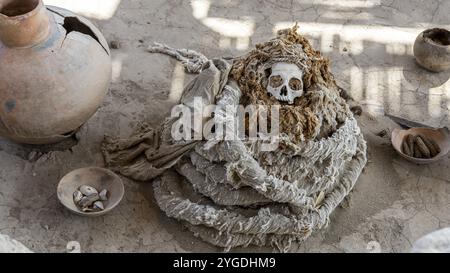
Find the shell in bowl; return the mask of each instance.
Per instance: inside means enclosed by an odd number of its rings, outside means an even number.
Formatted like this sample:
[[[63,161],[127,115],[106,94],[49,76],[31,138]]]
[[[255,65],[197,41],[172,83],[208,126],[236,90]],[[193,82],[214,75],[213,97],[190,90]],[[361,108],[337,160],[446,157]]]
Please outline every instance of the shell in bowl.
[[[71,211],[79,215],[92,217],[102,215],[108,212],[118,205],[122,199],[124,194],[124,187],[121,178],[113,172],[107,169],[96,167],[88,167],[86,168],[77,169],[70,172],[63,177],[58,184],[57,193],[58,198],[65,207]],[[82,212],[77,206],[74,201],[74,194],[82,185],[88,185],[98,189],[107,189],[109,196],[108,200],[104,202],[104,210],[91,212]]]
[[[418,127],[414,128],[411,128],[407,130],[396,129],[392,130],[391,141],[394,148],[401,156],[410,161],[419,164],[426,164],[434,162],[439,160],[446,156],[450,150],[450,132],[448,128],[441,128],[437,129],[431,128],[425,128]],[[441,151],[435,156],[431,158],[417,158],[406,155],[402,150],[402,144],[406,136],[411,134],[412,136],[421,135],[431,139],[435,141],[438,145]]]

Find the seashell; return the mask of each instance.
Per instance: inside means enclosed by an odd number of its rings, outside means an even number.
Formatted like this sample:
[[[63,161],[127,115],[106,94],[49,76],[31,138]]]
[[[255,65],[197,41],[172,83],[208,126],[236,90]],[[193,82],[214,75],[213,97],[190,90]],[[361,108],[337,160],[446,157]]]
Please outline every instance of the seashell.
[[[108,196],[108,191],[105,189],[103,189],[99,194],[99,196],[100,200],[105,201],[108,199],[107,194]]]
[[[83,197],[79,202],[78,205],[82,208],[86,208],[90,206],[99,199],[99,198],[98,194],[95,193],[88,196]]]
[[[104,210],[104,206],[102,202],[100,201],[96,201],[93,206],[93,209],[98,210]]]
[[[84,196],[83,195],[80,191],[77,190],[77,192],[76,190],[73,194],[73,199],[75,204],[78,204]]]
[[[93,187],[86,185],[81,185],[79,189],[80,191],[83,195],[88,196],[95,193],[96,194],[98,194],[98,191]]]

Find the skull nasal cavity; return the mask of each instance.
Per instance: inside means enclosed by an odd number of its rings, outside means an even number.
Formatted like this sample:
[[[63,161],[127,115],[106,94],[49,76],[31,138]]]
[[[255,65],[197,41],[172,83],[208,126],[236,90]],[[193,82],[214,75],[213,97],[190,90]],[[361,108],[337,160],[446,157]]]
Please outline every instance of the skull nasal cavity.
[[[281,95],[286,96],[287,94],[287,90],[286,86],[283,86],[280,93]]]

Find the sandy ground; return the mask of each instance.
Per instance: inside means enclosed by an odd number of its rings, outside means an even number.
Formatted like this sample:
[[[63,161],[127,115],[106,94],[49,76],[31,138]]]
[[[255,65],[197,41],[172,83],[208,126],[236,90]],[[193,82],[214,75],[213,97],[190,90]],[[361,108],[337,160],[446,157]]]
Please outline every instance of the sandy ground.
[[[294,0],[289,1],[199,0],[188,1],[162,0],[72,0],[48,0],[44,3],[71,8],[93,20],[103,32],[107,40],[120,42],[122,48],[113,50],[113,81],[107,98],[97,113],[82,127],[75,140],[49,147],[37,147],[18,145],[0,139],[0,233],[11,236],[35,252],[64,252],[68,241],[79,241],[82,252],[189,252],[221,250],[203,242],[181,228],[177,222],[166,217],[156,206],[150,184],[138,183],[125,179],[126,194],[121,204],[105,217],[90,219],[73,215],[59,204],[56,195],[56,186],[62,176],[73,169],[88,166],[104,166],[99,146],[104,135],[129,136],[143,121],[155,125],[166,115],[179,97],[182,88],[192,76],[184,74],[180,65],[166,56],[147,53],[145,49],[155,40],[174,46],[194,49],[208,56],[236,56],[242,54],[259,42],[272,38],[276,30],[298,22],[302,33],[312,40],[316,47],[332,59],[332,69],[339,83],[364,105],[367,114],[359,120],[369,146],[369,162],[350,197],[333,215],[329,227],[313,235],[309,240],[291,249],[296,252],[365,252],[369,251],[398,252],[408,251],[415,240],[427,233],[450,225],[450,158],[425,166],[417,166],[401,159],[390,146],[389,134],[394,125],[377,116],[385,112],[436,126],[449,126],[450,90],[449,73],[434,74],[419,68],[412,57],[412,45],[417,34],[431,26],[450,27],[450,2],[433,0],[424,5],[423,1],[377,0],[334,1]],[[265,248],[245,248],[234,251],[272,251]],[[382,137],[375,135],[386,128],[387,136]]]

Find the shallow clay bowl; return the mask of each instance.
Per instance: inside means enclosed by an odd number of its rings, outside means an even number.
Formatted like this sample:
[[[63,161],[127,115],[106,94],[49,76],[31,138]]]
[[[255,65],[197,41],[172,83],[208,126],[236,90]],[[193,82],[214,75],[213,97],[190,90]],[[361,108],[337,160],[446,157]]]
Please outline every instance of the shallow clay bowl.
[[[105,214],[117,206],[122,199],[124,194],[124,186],[119,176],[107,169],[96,167],[88,167],[74,170],[65,175],[60,181],[58,185],[57,192],[58,198],[65,207],[71,211],[79,215],[93,217]],[[103,211],[93,212],[84,212],[78,209],[73,200],[73,193],[82,185],[88,185],[93,187],[100,191],[104,189],[108,190],[108,200],[104,201],[103,202],[105,208]]]
[[[421,128],[417,127],[406,130],[394,129],[391,136],[391,141],[394,148],[401,156],[408,160],[417,164],[426,164],[431,163],[437,161],[441,159],[447,155],[450,149],[450,132],[448,128],[432,129],[434,128]],[[417,158],[411,157],[403,153],[401,148],[404,138],[410,134],[414,136],[419,135],[419,134],[434,140],[439,146],[442,151],[434,157],[427,159]]]

